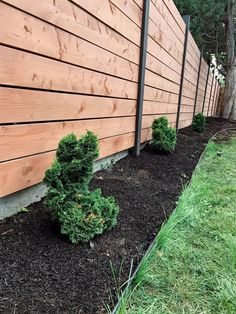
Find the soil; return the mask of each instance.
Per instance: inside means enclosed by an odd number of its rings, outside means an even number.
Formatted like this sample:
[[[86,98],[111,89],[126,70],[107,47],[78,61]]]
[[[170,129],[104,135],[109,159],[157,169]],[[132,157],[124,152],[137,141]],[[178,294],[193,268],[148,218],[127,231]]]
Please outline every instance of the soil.
[[[91,184],[91,188],[100,187],[105,195],[114,195],[120,207],[120,212],[117,227],[110,232],[96,238],[90,244],[78,245],[72,245],[67,238],[60,235],[59,231],[51,221],[50,216],[42,201],[31,205],[28,212],[18,214],[0,222],[0,313],[51,313],[106,313],[107,303],[112,309],[116,301],[117,287],[127,280],[130,270],[134,271],[147,248],[158,232],[162,224],[172,212],[183,186],[188,182],[202,152],[209,139],[219,130],[230,127],[235,127],[236,125],[223,120],[210,118],[208,122],[206,131],[201,134],[193,132],[190,127],[184,129],[179,132],[176,152],[169,155],[158,155],[153,153],[147,148],[142,151],[139,157],[129,156],[119,162],[109,170],[97,172]]]

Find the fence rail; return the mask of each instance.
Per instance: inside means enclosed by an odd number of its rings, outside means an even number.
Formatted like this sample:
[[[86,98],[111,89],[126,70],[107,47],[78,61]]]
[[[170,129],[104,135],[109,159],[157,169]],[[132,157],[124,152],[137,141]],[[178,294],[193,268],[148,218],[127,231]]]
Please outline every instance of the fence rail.
[[[41,182],[46,168],[50,166],[55,154],[56,147],[61,137],[71,132],[75,133],[79,136],[89,128],[98,135],[100,142],[100,159],[134,146],[135,140],[137,145],[151,138],[151,126],[153,119],[166,114],[171,125],[176,128],[177,114],[179,107],[178,127],[182,128],[191,124],[193,113],[203,111],[205,115],[214,115],[219,95],[219,84],[201,54],[190,32],[187,32],[186,54],[184,48],[186,37],[186,26],[172,0],[148,0],[150,5],[146,36],[147,44],[145,65],[140,123],[141,128],[140,139],[136,137],[138,92],[140,85],[140,59],[143,13],[143,0],[6,0],[0,2],[0,182],[0,198]],[[181,101],[179,96],[181,79],[183,83]],[[183,72],[183,59],[186,65]]]

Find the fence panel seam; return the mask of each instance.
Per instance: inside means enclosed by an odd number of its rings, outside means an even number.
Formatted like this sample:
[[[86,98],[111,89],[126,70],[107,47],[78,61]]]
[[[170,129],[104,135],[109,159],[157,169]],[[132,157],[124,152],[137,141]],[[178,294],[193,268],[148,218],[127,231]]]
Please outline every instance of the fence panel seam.
[[[144,94],[145,82],[146,60],[147,54],[147,50],[148,28],[149,21],[150,1],[152,0],[144,0],[143,2],[143,6],[142,27],[141,34],[140,57],[139,72],[138,89],[137,108],[136,115],[135,138],[135,143],[134,152],[137,157],[140,154],[141,138],[142,125],[143,105]]]
[[[186,25],[185,34],[185,38],[183,55],[182,68],[181,73],[181,77],[179,95],[178,104],[176,122],[176,129],[178,132],[179,127],[179,123],[181,107],[183,91],[184,76],[185,72],[185,68],[187,52],[188,42],[190,23],[190,15],[189,17],[188,15],[183,17],[184,21]]]
[[[195,100],[194,105],[193,118],[194,118],[196,111],[197,102],[198,98],[199,87],[200,79],[201,70],[203,55],[202,51],[201,50],[199,65],[198,73],[197,84],[196,89]]]
[[[208,83],[210,71],[210,66],[208,66],[208,69],[206,82],[204,96],[202,109],[202,113],[204,113],[205,105],[207,91],[208,87]]]

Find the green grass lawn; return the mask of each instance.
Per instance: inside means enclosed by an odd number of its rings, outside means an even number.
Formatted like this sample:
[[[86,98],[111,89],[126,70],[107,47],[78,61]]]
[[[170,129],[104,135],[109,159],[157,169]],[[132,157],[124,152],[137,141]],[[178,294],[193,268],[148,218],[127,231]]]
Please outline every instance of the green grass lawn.
[[[196,170],[191,183],[183,192],[180,198],[175,211],[161,230],[150,254],[143,262],[134,284],[133,289],[121,303],[119,314],[126,313],[180,314],[187,313],[209,313],[216,314],[220,313],[231,314],[236,314],[236,138],[224,144],[209,143],[203,158]]]

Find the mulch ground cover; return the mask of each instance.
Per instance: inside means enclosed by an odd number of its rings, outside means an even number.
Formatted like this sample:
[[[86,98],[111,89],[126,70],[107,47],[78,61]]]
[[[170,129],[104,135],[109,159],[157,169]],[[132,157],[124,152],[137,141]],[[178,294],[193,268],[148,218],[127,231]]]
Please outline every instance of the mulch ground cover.
[[[206,144],[213,134],[222,129],[236,126],[224,120],[214,119],[208,119],[207,130],[202,134],[194,133],[190,127],[181,130],[178,135],[177,150],[171,155],[158,155],[151,152],[147,147],[141,153],[139,157],[129,156],[118,163],[110,169],[96,173],[91,183],[91,188],[100,187],[105,195],[113,195],[121,208],[117,227],[110,232],[96,238],[90,244],[78,245],[72,245],[66,237],[61,236],[59,230],[51,221],[50,216],[42,201],[31,205],[28,213],[21,213],[0,222],[0,313],[51,313],[106,313],[106,303],[112,308],[116,300],[116,285],[120,285],[127,280],[131,267],[134,270],[149,245],[154,238],[163,223],[172,212],[182,188],[190,180],[191,175]],[[112,272],[116,272],[115,279]]]

